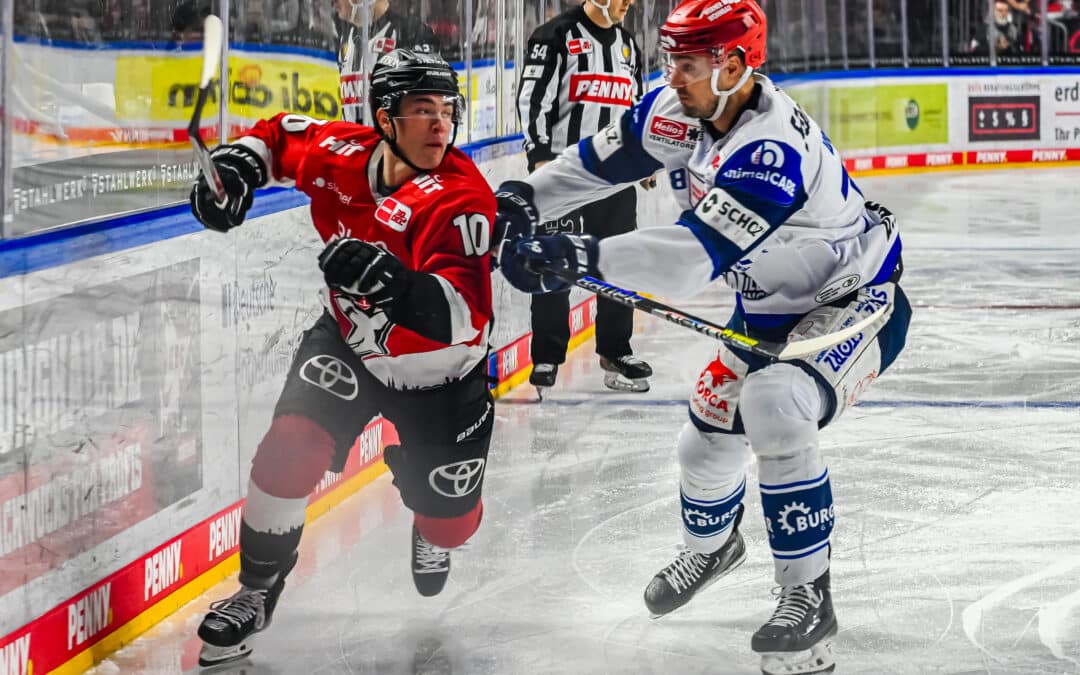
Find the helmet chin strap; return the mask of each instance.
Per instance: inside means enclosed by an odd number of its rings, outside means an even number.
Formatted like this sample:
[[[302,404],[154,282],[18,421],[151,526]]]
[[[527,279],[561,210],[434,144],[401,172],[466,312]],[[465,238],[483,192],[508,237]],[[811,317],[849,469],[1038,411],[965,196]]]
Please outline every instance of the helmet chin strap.
[[[596,0],[589,0],[590,3],[601,11],[606,21],[611,24],[617,23],[610,17],[609,10],[613,0],[607,0],[606,4],[601,4]]]
[[[724,110],[728,99],[730,95],[742,88],[753,74],[753,68],[746,67],[743,74],[735,85],[726,90],[719,90],[719,81],[721,72],[721,68],[713,68],[710,83],[712,92],[719,97],[716,108],[712,114],[706,119],[709,121],[714,121],[720,117]]]

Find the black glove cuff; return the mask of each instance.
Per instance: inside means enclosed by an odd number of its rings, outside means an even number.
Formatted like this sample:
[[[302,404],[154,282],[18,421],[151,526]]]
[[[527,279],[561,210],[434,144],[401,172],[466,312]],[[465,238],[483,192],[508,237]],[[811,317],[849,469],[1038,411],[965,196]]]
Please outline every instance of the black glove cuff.
[[[504,207],[522,214],[530,218],[534,222],[538,222],[538,214],[533,202],[535,194],[531,184],[521,181],[504,181],[499,187],[495,194],[497,205],[500,209]]]
[[[450,307],[442,286],[432,274],[407,271],[408,287],[385,310],[391,321],[429,339],[448,345],[452,340]]]
[[[216,163],[227,164],[235,168],[242,180],[249,185],[252,190],[263,187],[267,183],[268,177],[268,170],[259,154],[247,146],[240,144],[227,144],[216,147],[211,153],[211,160]]]

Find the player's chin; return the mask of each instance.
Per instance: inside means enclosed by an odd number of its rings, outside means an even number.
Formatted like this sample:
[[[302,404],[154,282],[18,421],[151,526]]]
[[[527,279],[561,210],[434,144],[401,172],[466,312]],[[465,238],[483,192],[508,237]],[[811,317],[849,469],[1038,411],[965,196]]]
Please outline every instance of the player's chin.
[[[436,168],[441,162],[447,150],[447,145],[443,143],[424,144],[419,154],[417,165],[426,170],[430,170]]]

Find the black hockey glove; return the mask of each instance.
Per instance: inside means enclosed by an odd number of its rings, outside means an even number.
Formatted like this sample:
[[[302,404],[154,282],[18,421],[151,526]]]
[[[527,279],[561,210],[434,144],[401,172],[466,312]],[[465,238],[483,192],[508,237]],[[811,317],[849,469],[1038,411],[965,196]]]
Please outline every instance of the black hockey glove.
[[[396,256],[368,242],[350,238],[343,238],[330,242],[319,257],[319,265],[328,286],[351,295],[364,297],[374,305],[386,305],[403,296],[409,289],[413,275]]]
[[[599,277],[598,263],[599,243],[593,236],[585,235],[558,234],[523,239],[512,245],[506,245],[500,258],[500,269],[509,283],[519,290],[532,294],[541,294],[564,290],[571,286],[568,282],[543,270],[562,270],[576,277],[585,276]]]
[[[504,243],[512,245],[521,239],[535,234],[539,224],[538,213],[532,202],[533,190],[531,186],[521,181],[508,181],[501,184],[495,195],[496,199],[497,209],[493,230],[492,245],[492,265],[499,259]]]
[[[211,151],[211,158],[222,181],[226,194],[224,204],[218,204],[205,177],[201,174],[193,186],[190,196],[190,201],[193,214],[204,226],[215,231],[224,232],[241,224],[253,201],[255,190],[267,183],[267,170],[257,153],[244,145],[222,145]]]

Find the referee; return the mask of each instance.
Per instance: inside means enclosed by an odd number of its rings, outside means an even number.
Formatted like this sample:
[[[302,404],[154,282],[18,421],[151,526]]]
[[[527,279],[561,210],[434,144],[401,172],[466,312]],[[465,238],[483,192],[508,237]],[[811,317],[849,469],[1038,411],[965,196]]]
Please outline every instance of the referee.
[[[412,14],[402,14],[390,9],[390,0],[333,0],[334,8],[333,24],[338,44],[338,62],[340,77],[340,98],[342,106],[342,119],[362,124],[365,107],[361,93],[362,80],[367,77],[373,63],[385,54],[402,47],[420,53],[434,53],[438,51],[436,37],[428,25]],[[362,11],[370,11],[368,57],[361,51]]]
[[[582,139],[593,135],[617,119],[643,95],[641,52],[630,33],[620,24],[634,0],[587,0],[584,5],[573,7],[540,26],[530,36],[518,91],[518,104],[530,173]],[[652,370],[648,364],[632,355],[630,340],[633,329],[633,310],[604,299],[598,299],[596,326],[596,349],[609,388],[627,391],[647,391]],[[529,382],[540,389],[555,385],[559,365],[564,362],[570,334],[568,322],[569,291],[532,296],[531,319],[533,333],[531,355],[534,366]],[[636,192],[632,187],[541,225],[548,235],[558,231],[583,231],[600,239],[636,229]]]

